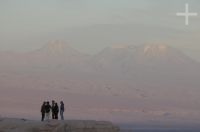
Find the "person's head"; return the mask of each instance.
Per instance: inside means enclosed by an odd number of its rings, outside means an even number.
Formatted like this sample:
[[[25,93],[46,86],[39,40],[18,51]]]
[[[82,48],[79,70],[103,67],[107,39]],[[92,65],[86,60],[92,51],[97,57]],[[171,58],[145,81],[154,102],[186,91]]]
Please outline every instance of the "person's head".
[[[58,106],[57,102],[56,104],[55,102],[55,106]]]
[[[49,105],[49,101],[48,100],[46,104]]]
[[[52,104],[56,103],[54,102],[56,101],[52,100]]]
[[[64,104],[63,101],[60,101],[60,104]]]
[[[47,103],[44,101],[43,104],[44,105]]]

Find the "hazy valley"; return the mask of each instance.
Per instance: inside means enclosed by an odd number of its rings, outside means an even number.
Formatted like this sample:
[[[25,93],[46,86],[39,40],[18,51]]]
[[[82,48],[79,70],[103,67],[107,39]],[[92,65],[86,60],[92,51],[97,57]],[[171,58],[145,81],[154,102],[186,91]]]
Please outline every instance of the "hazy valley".
[[[119,46],[109,47],[94,55],[88,55],[80,52],[70,46],[64,42],[60,41],[52,41],[40,49],[30,52],[25,53],[7,52],[0,52],[0,104],[2,108],[0,110],[1,116],[20,117],[38,119],[40,118],[40,106],[43,100],[64,100],[66,107],[66,117],[70,119],[85,119],[108,120],[120,123],[125,123],[162,124],[168,123],[170,125],[183,124],[198,125],[200,117],[199,108],[200,110],[200,99],[199,95],[200,91],[200,84],[199,80],[200,76],[200,64],[193,60],[177,49],[161,44],[150,44],[139,46]]]

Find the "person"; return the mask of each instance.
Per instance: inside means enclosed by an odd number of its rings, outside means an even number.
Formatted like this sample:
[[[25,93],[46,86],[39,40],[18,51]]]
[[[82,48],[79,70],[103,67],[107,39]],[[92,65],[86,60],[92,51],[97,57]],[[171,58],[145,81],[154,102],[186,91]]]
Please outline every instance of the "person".
[[[47,102],[45,106],[45,115],[47,121],[48,119],[49,121],[50,117],[51,106],[49,102]]]
[[[42,106],[41,107],[41,114],[42,116],[41,121],[44,121],[45,117],[45,108],[46,102],[43,102]]]
[[[52,100],[52,119],[55,119],[55,114],[53,110],[55,106],[55,102],[56,101]]]
[[[63,115],[65,110],[63,101],[61,101],[60,104],[60,112],[61,120],[64,120],[64,115]]]
[[[54,113],[55,119],[58,120],[58,118],[59,108],[57,103],[56,102],[53,110],[52,110]]]

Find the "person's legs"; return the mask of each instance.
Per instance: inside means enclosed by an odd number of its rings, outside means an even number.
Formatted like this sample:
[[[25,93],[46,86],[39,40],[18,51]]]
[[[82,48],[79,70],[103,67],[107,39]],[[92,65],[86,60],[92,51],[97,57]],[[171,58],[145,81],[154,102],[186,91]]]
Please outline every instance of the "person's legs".
[[[55,119],[55,115],[53,111],[52,112],[52,119]]]
[[[46,113],[46,120],[49,120],[50,118],[50,112],[48,113]]]
[[[55,113],[55,119],[58,120],[58,113]]]
[[[61,110],[60,112],[61,120],[64,120],[64,116],[63,113],[65,113]]]
[[[45,115],[45,113],[42,113],[42,117],[41,121],[44,121]]]

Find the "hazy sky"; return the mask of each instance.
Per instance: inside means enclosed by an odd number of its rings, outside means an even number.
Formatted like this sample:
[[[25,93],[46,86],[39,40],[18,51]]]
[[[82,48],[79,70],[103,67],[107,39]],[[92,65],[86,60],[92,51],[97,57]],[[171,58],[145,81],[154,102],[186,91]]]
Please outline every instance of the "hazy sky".
[[[0,50],[18,50],[22,51],[35,49],[40,47],[49,41],[56,39],[63,39],[67,41],[76,48],[85,52],[93,53],[107,46],[118,42],[119,36],[116,35],[116,41],[114,41],[116,32],[113,29],[120,27],[125,34],[120,34],[121,38],[124,38],[118,43],[123,43],[123,40],[128,39],[124,43],[131,42],[135,37],[125,37],[129,34],[136,34],[139,30],[141,33],[140,38],[144,40],[145,43],[151,39],[146,39],[147,36],[151,37],[153,41],[157,41],[173,45],[187,52],[195,58],[200,58],[200,40],[199,36],[200,32],[200,0],[14,0],[0,0]],[[199,17],[191,17],[189,26],[184,25],[185,21],[185,17],[176,17],[176,12],[185,12],[185,3],[189,3],[189,11],[199,13]],[[109,25],[112,27],[109,32],[111,34],[112,40],[108,41],[110,35],[96,39],[99,43],[94,44],[94,41],[90,41],[88,36],[92,34],[94,38],[107,32]],[[147,33],[146,36],[142,36],[143,32],[145,34],[148,29],[153,30],[150,32],[154,33],[154,28],[157,34],[150,36]],[[79,41],[74,39],[79,39],[82,33],[87,36]],[[162,35],[163,32],[166,32],[172,35],[165,37],[165,34]],[[130,26],[131,28],[126,33],[125,30]],[[134,27],[138,27],[140,28],[134,31]],[[79,36],[75,37],[78,32]],[[73,31],[73,35],[69,34]],[[138,42],[137,37],[135,42]],[[121,30],[116,30],[120,32]],[[92,30],[85,30],[90,29]]]

